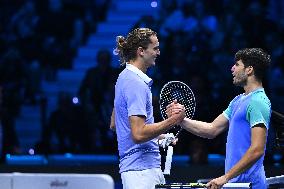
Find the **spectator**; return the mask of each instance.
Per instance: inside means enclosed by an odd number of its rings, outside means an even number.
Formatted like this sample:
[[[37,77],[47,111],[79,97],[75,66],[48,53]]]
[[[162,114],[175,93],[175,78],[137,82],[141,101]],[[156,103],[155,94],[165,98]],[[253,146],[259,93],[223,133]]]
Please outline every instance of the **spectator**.
[[[83,113],[81,106],[73,104],[71,96],[65,92],[60,92],[58,96],[58,108],[52,112],[49,118],[47,127],[44,128],[42,135],[43,136],[42,141],[38,144],[37,148],[37,152],[46,154],[51,153],[88,153],[89,142],[86,137],[87,133],[86,126],[86,120]],[[56,141],[52,141],[52,136],[54,133],[56,137]]]
[[[111,67],[111,53],[107,50],[100,50],[97,55],[97,66],[92,67],[88,69],[84,78],[81,84],[78,92],[82,106],[84,107],[84,111],[87,117],[88,123],[88,128],[90,132],[91,145],[95,152],[101,151],[106,149],[107,137],[109,117],[110,117],[112,110],[112,104],[108,104],[114,95],[114,81],[118,74],[118,69]]]

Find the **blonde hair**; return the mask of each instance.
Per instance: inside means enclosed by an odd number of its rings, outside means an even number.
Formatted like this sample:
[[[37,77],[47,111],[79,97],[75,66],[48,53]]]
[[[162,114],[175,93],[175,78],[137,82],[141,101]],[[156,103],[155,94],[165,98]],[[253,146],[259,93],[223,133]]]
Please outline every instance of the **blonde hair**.
[[[121,65],[123,65],[131,60],[135,60],[137,57],[136,53],[138,48],[141,47],[145,49],[146,49],[151,42],[150,36],[156,36],[157,34],[156,32],[148,28],[136,28],[129,33],[126,38],[122,36],[117,36],[116,39],[116,43],[117,45],[116,50],[118,54],[120,59]]]

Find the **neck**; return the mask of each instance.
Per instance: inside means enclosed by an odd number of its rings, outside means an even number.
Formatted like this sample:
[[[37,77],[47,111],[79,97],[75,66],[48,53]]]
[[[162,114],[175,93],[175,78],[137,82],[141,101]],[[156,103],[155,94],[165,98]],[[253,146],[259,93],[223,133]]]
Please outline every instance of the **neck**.
[[[244,86],[245,93],[246,95],[255,90],[260,89],[258,88],[263,88],[262,82],[258,82],[256,81],[251,83],[250,83]]]
[[[147,66],[146,68],[145,65],[139,61],[137,60],[133,60],[135,61],[130,60],[129,64],[130,64],[136,67],[144,73],[146,74],[147,70]]]

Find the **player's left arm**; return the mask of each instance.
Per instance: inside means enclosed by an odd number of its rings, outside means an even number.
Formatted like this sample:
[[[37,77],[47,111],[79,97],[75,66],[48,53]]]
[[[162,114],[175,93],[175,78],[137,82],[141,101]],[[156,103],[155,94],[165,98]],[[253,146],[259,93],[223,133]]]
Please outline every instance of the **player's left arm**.
[[[264,124],[260,123],[251,128],[251,144],[249,148],[237,164],[230,169],[226,174],[213,180],[208,183],[209,189],[211,185],[212,186],[218,186],[218,187],[222,186],[226,183],[231,179],[239,175],[248,169],[261,158],[265,151],[266,140],[266,136],[267,130]]]
[[[251,144],[248,150],[247,151],[238,163],[229,171],[225,174],[228,180],[229,180],[237,176],[245,171],[251,167],[254,163],[260,159],[265,152],[267,130],[264,124],[260,123],[251,128]]]
[[[110,122],[110,126],[109,126],[111,130],[116,131],[115,122],[115,110],[113,107],[113,109]]]

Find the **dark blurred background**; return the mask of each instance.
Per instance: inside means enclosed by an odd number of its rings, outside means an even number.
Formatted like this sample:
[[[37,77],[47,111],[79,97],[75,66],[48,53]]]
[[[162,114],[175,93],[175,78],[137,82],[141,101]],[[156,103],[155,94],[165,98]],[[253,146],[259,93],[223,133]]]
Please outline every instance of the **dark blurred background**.
[[[1,113],[0,140],[2,165],[13,164],[13,157],[42,157],[47,159],[53,155],[96,155],[110,155],[105,157],[117,157],[117,145],[115,133],[109,130],[110,115],[113,107],[114,87],[117,76],[122,69],[115,53],[115,36],[125,35],[132,29],[138,27],[148,27],[158,32],[161,54],[154,68],[150,69],[148,74],[155,81],[152,90],[156,121],[162,120],[159,111],[159,93],[163,85],[170,80],[179,80],[188,84],[195,94],[197,105],[195,119],[211,121],[225,109],[232,98],[243,91],[233,86],[230,68],[234,63],[234,55],[240,48],[261,47],[271,55],[272,65],[265,81],[266,92],[271,100],[273,110],[284,113],[284,4],[283,0],[241,0],[237,1],[229,0],[163,0],[157,1],[141,0],[19,0],[0,0],[0,61]],[[223,159],[225,151],[226,132],[213,140],[202,139],[185,132],[183,132],[174,152],[188,165],[209,165],[213,157]],[[275,147],[275,133],[272,127],[269,135],[265,162],[267,166],[283,166],[283,151]]]

